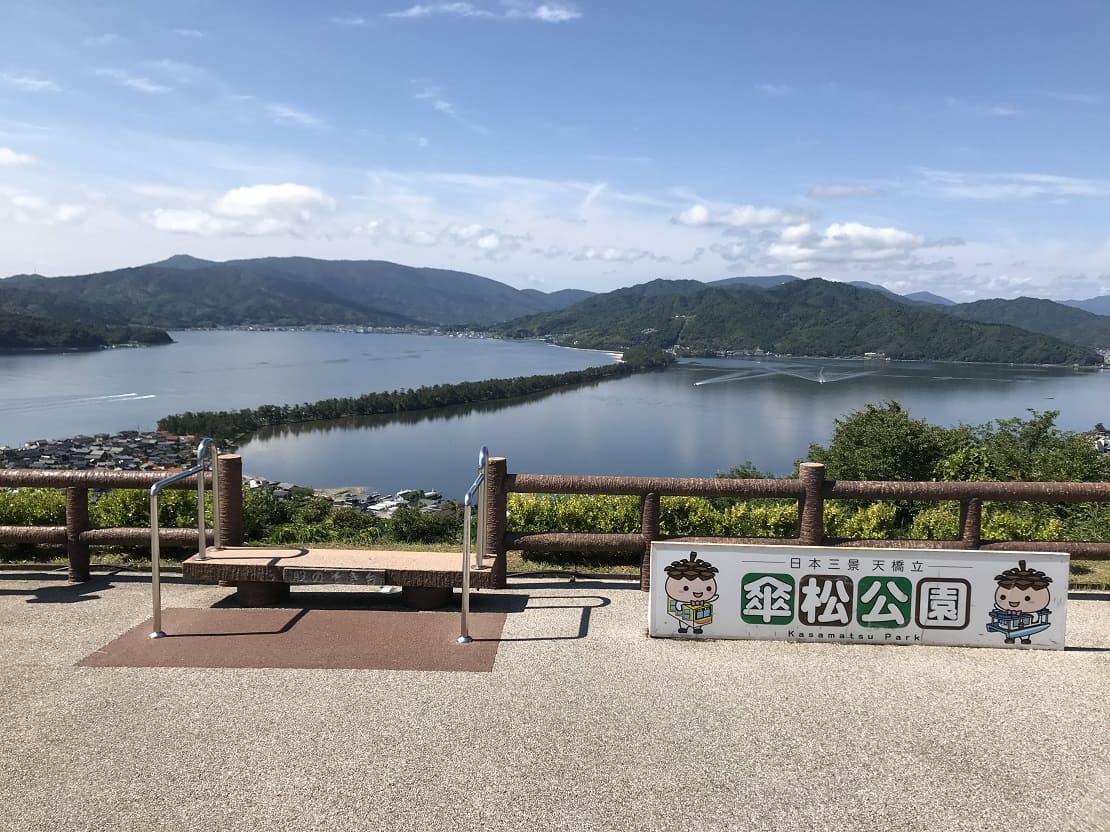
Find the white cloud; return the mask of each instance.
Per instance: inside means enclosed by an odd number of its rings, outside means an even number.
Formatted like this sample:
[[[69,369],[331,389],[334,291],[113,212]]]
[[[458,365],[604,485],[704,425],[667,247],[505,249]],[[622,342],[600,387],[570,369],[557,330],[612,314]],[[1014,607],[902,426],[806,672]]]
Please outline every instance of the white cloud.
[[[35,163],[35,158],[29,154],[21,153],[6,147],[0,147],[0,167],[6,167],[27,166]]]
[[[502,0],[502,11],[494,11],[476,6],[469,2],[446,2],[414,5],[404,9],[386,13],[385,17],[414,19],[425,18],[441,15],[469,18],[494,19],[514,19],[529,20],[550,23],[564,23],[580,18],[582,14],[573,5],[562,3],[544,3],[524,2],[520,0]]]
[[[747,248],[743,243],[737,242],[731,242],[724,244],[715,244],[711,246],[709,250],[717,254],[725,260],[732,262],[739,260],[744,259],[747,254]]]
[[[367,21],[364,17],[351,15],[353,16],[338,16],[329,18],[330,22],[340,26],[357,27],[366,25]]]
[[[198,82],[208,77],[207,71],[194,65],[169,59],[159,59],[145,62],[146,66],[163,75],[180,85],[186,85]]]
[[[0,186],[0,223],[7,225],[24,225],[35,224],[49,226],[72,223],[83,218],[87,212],[87,206],[68,202],[55,203],[52,199],[18,189]]]
[[[52,80],[31,75],[2,72],[0,76],[0,84],[29,92],[60,92],[63,88]]]
[[[317,188],[289,183],[275,185],[261,185],[241,187],[229,191],[216,203],[216,210],[225,215],[235,217],[255,217],[277,212],[294,212],[305,217],[313,208],[322,207],[332,210],[335,206],[334,200]]]
[[[54,212],[54,217],[58,222],[65,223],[71,222],[80,219],[86,214],[88,210],[87,206],[68,203],[64,203],[57,206]]]
[[[148,94],[162,94],[170,92],[172,88],[141,76],[135,76],[122,70],[110,68],[100,68],[95,71],[98,76],[109,78],[128,88]]]
[[[1022,111],[1016,107],[1007,103],[1000,103],[988,105],[970,102],[954,97],[947,97],[944,102],[952,109],[976,116],[999,117],[1010,117],[1021,115]]]
[[[785,97],[793,94],[795,90],[791,85],[779,83],[762,83],[755,86],[756,91],[765,96],[772,98]]]
[[[630,248],[610,246],[585,246],[568,254],[573,261],[600,261],[610,263],[634,263],[643,260],[648,260],[656,262],[668,262],[671,258],[657,255],[650,251],[638,248]]]
[[[800,267],[810,267],[822,264],[895,260],[908,258],[914,251],[927,245],[923,236],[892,227],[874,227],[855,222],[830,224],[822,231],[816,231],[808,224],[799,224],[782,230],[778,241],[767,246],[767,256]]]
[[[85,41],[86,44],[98,46],[104,46],[116,44],[124,39],[118,34],[109,32],[87,38]]]
[[[312,129],[322,129],[326,124],[319,118],[306,112],[298,110],[281,103],[266,104],[266,111],[276,123]]]
[[[496,17],[493,13],[479,9],[467,2],[447,2],[449,3],[418,4],[402,10],[386,13],[385,17],[402,18],[422,18],[437,15],[451,15],[463,17]]]
[[[1103,196],[1110,194],[1110,181],[1096,179],[1033,173],[979,174],[925,169],[921,171],[926,189],[944,196],[976,200],[1049,199],[1080,197]]]
[[[185,38],[194,39],[201,39],[206,37],[206,33],[200,30],[189,28],[175,28],[173,31],[178,35]]]
[[[713,210],[700,202],[689,207],[671,219],[676,224],[688,226],[724,227],[736,229],[785,225],[800,222],[806,218],[805,213],[770,207],[762,207],[746,204]]]
[[[425,102],[436,111],[454,120],[473,131],[482,134],[488,134],[489,130],[473,122],[461,114],[455,104],[445,98],[441,88],[437,85],[423,81],[414,80],[409,82],[416,88],[412,96],[415,100]]]
[[[228,191],[205,207],[173,208],[156,208],[148,213],[146,220],[155,228],[162,231],[208,236],[239,236],[300,235],[308,231],[320,211],[332,212],[336,202],[319,188],[290,183],[285,184],[245,186]]]
[[[560,3],[542,3],[537,5],[530,3],[509,3],[505,16],[509,18],[521,18],[551,23],[560,23],[572,21],[581,17],[581,13],[573,6]]]
[[[877,197],[882,196],[883,192],[876,188],[865,185],[839,184],[831,184],[829,185],[816,185],[809,189],[807,196],[814,199],[828,199],[858,197]]]

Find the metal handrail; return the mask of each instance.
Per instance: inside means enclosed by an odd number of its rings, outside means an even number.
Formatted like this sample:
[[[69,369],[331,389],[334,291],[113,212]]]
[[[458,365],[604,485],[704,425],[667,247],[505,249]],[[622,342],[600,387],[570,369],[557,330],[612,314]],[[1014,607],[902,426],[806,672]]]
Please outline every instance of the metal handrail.
[[[460,611],[460,634],[456,641],[460,644],[472,643],[473,639],[469,634],[469,618],[471,551],[470,542],[471,512],[476,496],[480,511],[477,538],[476,568],[484,568],[484,557],[486,545],[486,467],[489,457],[488,449],[483,445],[479,454],[479,473],[463,499],[464,512],[462,566],[462,593]]]
[[[198,559],[207,559],[204,489],[205,456],[209,456],[212,471],[214,512],[213,532],[215,546],[220,547],[220,523],[218,506],[219,494],[219,480],[217,464],[218,450],[212,438],[204,438],[197,447],[197,464],[158,481],[149,489],[150,501],[152,575],[152,603],[153,607],[152,630],[149,637],[155,639],[166,636],[161,626],[160,553],[158,506],[158,497],[163,488],[196,474],[198,483]]]

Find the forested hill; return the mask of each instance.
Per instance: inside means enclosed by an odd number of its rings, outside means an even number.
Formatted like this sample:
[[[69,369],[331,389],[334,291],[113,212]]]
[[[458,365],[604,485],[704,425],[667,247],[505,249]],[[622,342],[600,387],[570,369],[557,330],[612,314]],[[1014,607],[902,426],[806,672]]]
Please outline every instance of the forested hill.
[[[1096,314],[1049,300],[1022,297],[1013,300],[993,299],[944,307],[943,312],[963,319],[985,323],[1007,324],[1031,331],[1046,334],[1074,343],[1097,348],[1110,348],[1110,317]]]
[[[779,354],[834,356],[855,356],[879,351],[894,359],[928,359],[965,361],[1101,365],[1101,356],[1092,350],[1059,339],[1009,326],[965,321],[928,306],[902,304],[870,290],[819,279],[790,281],[764,290],[744,286],[710,287],[694,281],[658,280],[590,298],[562,311],[523,318],[497,328],[507,337],[553,337],[557,342],[604,349],[640,346],[659,348],[678,347],[679,353],[694,354],[761,349]]]
[[[244,260],[217,263],[179,255],[159,263],[81,276],[47,278],[25,274],[0,281],[0,307],[36,314],[51,311],[64,317],[106,324],[129,323],[171,328],[257,324],[294,325],[347,323],[373,326],[486,325],[528,314],[559,309],[590,294],[576,291],[547,294],[533,290],[519,290],[485,277],[461,272],[410,267],[384,261],[333,261],[299,257]]]
[[[155,329],[125,326],[108,327],[60,319],[23,312],[16,313],[0,310],[0,352],[17,352],[37,350],[90,350],[125,344],[141,344],[146,345],[171,343],[172,339],[166,332]]]

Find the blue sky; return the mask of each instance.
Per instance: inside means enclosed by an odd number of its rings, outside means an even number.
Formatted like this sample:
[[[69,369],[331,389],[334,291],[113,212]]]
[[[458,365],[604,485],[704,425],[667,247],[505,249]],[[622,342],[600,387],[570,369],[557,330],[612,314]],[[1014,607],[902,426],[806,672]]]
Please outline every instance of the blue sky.
[[[711,280],[733,275],[785,273],[881,283],[898,292],[928,290],[959,300],[1026,295],[1064,299],[1110,294],[1110,4],[1103,2],[713,2],[473,0],[469,2],[312,2],[5,0],[0,16],[0,273],[79,274],[148,262],[181,252],[218,260],[271,255],[378,259],[476,272],[522,288],[607,290],[659,277]]]

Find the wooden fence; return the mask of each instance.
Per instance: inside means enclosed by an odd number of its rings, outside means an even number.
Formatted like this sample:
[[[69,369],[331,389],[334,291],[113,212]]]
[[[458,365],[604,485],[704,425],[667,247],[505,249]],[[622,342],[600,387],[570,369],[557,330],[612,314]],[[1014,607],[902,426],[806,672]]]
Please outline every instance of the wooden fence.
[[[69,562],[69,580],[83,581],[89,578],[90,545],[148,546],[151,539],[150,527],[93,528],[89,519],[89,492],[119,489],[146,490],[167,476],[166,472],[102,470],[52,470],[0,469],[0,488],[27,487],[64,489],[66,493],[65,526],[0,526],[0,543],[64,544]],[[218,470],[221,486],[219,504],[214,508],[220,515],[221,545],[235,545],[242,542],[242,465],[240,455],[225,454],[218,457]],[[159,534],[160,545],[182,548],[198,547],[198,529],[194,528],[161,528]],[[174,489],[198,489],[194,475],[168,487]],[[206,486],[210,485],[211,473],[205,473]],[[211,529],[207,541],[214,544]]]
[[[648,560],[651,542],[666,539],[702,543],[713,542],[782,545],[826,545],[881,548],[984,549],[1067,552],[1076,558],[1110,560],[1110,541],[1086,542],[1054,541],[989,541],[981,539],[982,502],[1040,502],[1059,503],[1110,502],[1110,483],[837,481],[826,479],[823,463],[801,463],[798,479],[663,478],[607,476],[579,476],[508,473],[506,458],[490,458],[488,480],[487,536],[500,564],[507,549],[531,552],[586,551],[637,554],[641,555],[641,588],[648,590]],[[799,533],[797,538],[756,538],[662,537],[659,526],[659,499],[665,496],[750,499],[767,498],[792,498],[798,501]],[[854,539],[825,538],[823,528],[825,500],[908,500],[934,502],[957,501],[960,507],[960,536],[954,540]],[[533,533],[512,533],[507,530],[506,506],[508,493],[556,494],[633,495],[641,497],[641,527],[639,533],[571,533],[556,531]]]
[[[505,553],[510,550],[529,552],[589,551],[639,554],[641,558],[641,587],[648,589],[648,558],[652,541],[667,539],[694,543],[717,542],[780,545],[831,545],[851,547],[1059,551],[1084,559],[1110,560],[1110,541],[1002,541],[981,539],[982,502],[1042,502],[1055,503],[1110,502],[1110,483],[834,481],[826,479],[824,464],[801,463],[798,479],[670,478],[509,473],[505,457],[492,457],[487,468],[487,537],[489,552],[494,555],[493,585],[505,585]],[[66,544],[70,577],[74,582],[88,579],[90,545],[144,546],[150,542],[150,528],[92,528],[89,523],[89,490],[147,489],[166,475],[154,472],[94,471],[51,471],[0,469],[0,487],[45,487],[66,489],[66,526],[0,526],[0,543]],[[789,498],[797,500],[799,535],[794,538],[754,538],[662,537],[659,526],[659,498],[668,496],[748,499]],[[824,503],[828,500],[904,500],[960,503],[960,536],[952,540],[827,539],[823,532]],[[640,497],[640,533],[570,533],[557,530],[528,533],[508,532],[506,508],[508,493],[555,494],[632,495]],[[238,455],[227,454],[219,456],[221,545],[239,545],[242,541],[242,460]],[[160,543],[184,548],[197,545],[197,529],[161,529]],[[170,487],[196,489],[195,477]]]

